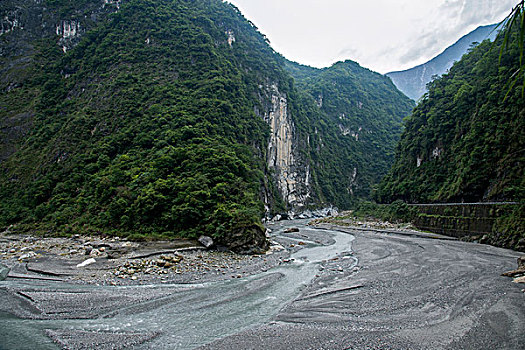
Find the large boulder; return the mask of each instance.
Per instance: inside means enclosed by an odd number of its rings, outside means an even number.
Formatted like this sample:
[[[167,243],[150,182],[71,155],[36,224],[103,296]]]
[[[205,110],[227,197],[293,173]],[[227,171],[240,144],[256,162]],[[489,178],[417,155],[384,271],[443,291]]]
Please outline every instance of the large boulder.
[[[224,245],[234,252],[241,254],[256,254],[265,252],[269,247],[269,243],[265,234],[265,230],[261,225],[255,224],[234,229],[223,237],[220,238],[218,243]]]

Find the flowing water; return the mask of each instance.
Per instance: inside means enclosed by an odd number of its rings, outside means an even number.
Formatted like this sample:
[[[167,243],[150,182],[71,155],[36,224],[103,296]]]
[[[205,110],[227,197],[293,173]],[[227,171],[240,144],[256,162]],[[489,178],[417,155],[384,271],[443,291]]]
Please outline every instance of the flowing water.
[[[0,349],[57,349],[57,347],[45,334],[46,329],[58,330],[69,329],[92,331],[131,332],[160,332],[160,336],[142,345],[139,349],[192,349],[215,340],[270,321],[284,307],[301,294],[302,289],[310,283],[318,272],[320,262],[348,253],[351,249],[352,235],[333,231],[323,231],[323,234],[331,237],[336,243],[329,245],[323,245],[303,240],[308,244],[301,250],[291,255],[291,263],[278,266],[264,273],[240,279],[191,285],[113,287],[89,287],[93,290],[127,288],[139,294],[142,289],[177,289],[176,293],[137,305],[131,305],[121,308],[113,314],[103,315],[94,319],[54,320],[28,320],[0,314]],[[33,289],[38,286],[44,289],[57,289],[57,282],[35,282],[5,281],[0,284],[15,287],[29,286]],[[302,234],[318,230],[305,226],[305,221],[286,223],[275,231],[274,235],[281,235],[284,228],[291,225],[300,227]],[[60,284],[60,289],[87,288],[72,285]]]

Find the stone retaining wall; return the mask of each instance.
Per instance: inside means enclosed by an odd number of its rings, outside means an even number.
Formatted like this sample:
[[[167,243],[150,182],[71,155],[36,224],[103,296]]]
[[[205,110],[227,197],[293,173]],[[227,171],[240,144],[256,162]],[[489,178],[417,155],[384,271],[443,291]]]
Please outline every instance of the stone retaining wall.
[[[462,203],[458,204],[435,204],[413,205],[418,211],[413,223],[418,229],[451,236],[459,238],[473,238],[479,236],[488,235],[494,233],[494,223],[500,217],[511,214],[519,204],[517,203],[475,203],[465,204]]]

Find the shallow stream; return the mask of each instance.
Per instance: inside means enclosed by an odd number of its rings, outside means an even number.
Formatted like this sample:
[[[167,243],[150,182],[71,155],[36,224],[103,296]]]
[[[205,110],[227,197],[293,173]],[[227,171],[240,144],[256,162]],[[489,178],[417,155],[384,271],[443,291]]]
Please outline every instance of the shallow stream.
[[[45,334],[45,330],[60,330],[69,329],[91,331],[161,333],[158,337],[136,348],[141,349],[192,349],[210,342],[271,321],[280,310],[300,295],[302,290],[309,284],[319,272],[321,262],[343,255],[349,256],[353,239],[352,235],[334,231],[322,231],[324,235],[330,236],[334,243],[329,245],[324,245],[303,239],[306,244],[303,249],[293,253],[289,263],[282,264],[266,272],[244,278],[199,284],[120,287],[87,287],[93,290],[127,288],[137,293],[153,289],[163,290],[176,289],[175,293],[143,303],[121,307],[113,312],[94,319],[50,320],[33,320],[21,319],[0,313],[0,349],[59,349]],[[25,282],[9,280],[0,283],[0,285],[24,290],[24,286],[45,290],[62,289],[79,289],[86,290],[86,286],[78,286],[56,282]],[[278,237],[283,234],[283,230],[290,226],[299,227],[301,233],[306,235],[310,232],[319,230],[306,226],[306,220],[275,224],[273,236]]]

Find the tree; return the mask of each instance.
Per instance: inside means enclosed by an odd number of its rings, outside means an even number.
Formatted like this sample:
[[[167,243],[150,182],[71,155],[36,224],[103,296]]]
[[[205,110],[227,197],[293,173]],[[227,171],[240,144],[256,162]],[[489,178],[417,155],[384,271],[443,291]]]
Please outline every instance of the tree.
[[[504,36],[504,43],[500,49],[500,63],[504,50],[508,49],[509,41],[515,28],[518,34],[519,56],[519,66],[512,76],[508,84],[508,90],[505,99],[507,98],[510,92],[515,85],[521,78],[523,79],[522,96],[525,96],[525,64],[523,59],[524,53],[525,27],[525,0],[521,0],[512,10],[510,14],[498,25],[496,29],[501,28],[498,36]]]

